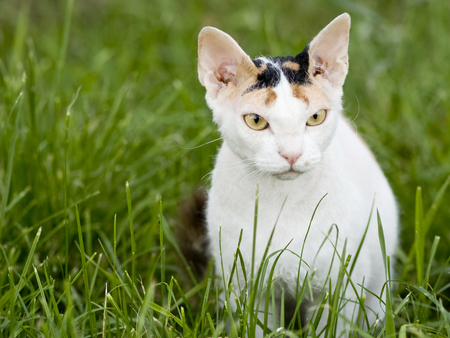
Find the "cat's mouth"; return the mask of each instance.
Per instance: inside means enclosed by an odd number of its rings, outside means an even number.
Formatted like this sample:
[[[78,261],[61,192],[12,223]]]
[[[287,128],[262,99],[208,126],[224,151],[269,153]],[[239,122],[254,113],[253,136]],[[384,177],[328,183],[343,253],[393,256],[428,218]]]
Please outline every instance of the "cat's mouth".
[[[293,180],[297,178],[303,172],[297,171],[291,168],[287,171],[280,173],[278,173],[274,174],[274,176],[281,180]]]

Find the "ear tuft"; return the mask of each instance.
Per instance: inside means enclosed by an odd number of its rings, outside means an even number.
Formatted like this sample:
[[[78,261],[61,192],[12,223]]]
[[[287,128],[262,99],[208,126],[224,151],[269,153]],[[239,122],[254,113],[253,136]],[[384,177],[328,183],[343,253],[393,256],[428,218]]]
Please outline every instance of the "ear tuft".
[[[219,90],[225,87],[231,82],[234,86],[238,85],[240,73],[237,69],[243,65],[242,70],[256,68],[248,55],[240,47],[233,38],[218,29],[211,27],[204,27],[199,34],[198,47],[198,73],[200,82],[206,87],[207,91],[217,97]]]
[[[310,63],[308,72],[312,76],[329,82],[334,87],[339,87],[343,85],[348,69],[348,47],[349,41],[350,19],[349,14],[345,13],[336,18],[321,31],[313,40],[310,44],[309,55]]]

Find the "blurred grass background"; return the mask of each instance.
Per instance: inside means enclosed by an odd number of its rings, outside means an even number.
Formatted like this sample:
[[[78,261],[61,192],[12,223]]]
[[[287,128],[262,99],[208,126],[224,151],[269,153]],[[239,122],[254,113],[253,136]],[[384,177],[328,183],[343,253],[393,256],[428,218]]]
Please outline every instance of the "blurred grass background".
[[[11,267],[20,275],[38,227],[42,226],[42,234],[33,258],[36,267],[45,260],[57,280],[64,277],[64,265],[72,275],[82,267],[76,243],[78,239],[74,206],[78,204],[87,255],[103,251],[99,243],[111,243],[115,214],[117,218],[117,255],[129,271],[131,244],[125,187],[127,180],[130,185],[136,243],[136,269],[143,279],[147,278],[149,257],[159,252],[159,200],[163,200],[164,214],[169,224],[173,224],[178,203],[199,185],[208,185],[207,175],[212,168],[219,141],[208,143],[219,138],[204,99],[204,89],[197,80],[197,36],[202,26],[211,25],[228,32],[252,58],[261,55],[295,55],[332,19],[345,11],[352,16],[350,48],[350,69],[344,89],[345,112],[372,149],[392,185],[401,209],[401,249],[408,253],[414,240],[415,194],[417,185],[422,187],[424,204],[427,209],[450,172],[450,22],[450,2],[438,0],[369,1],[359,2],[348,0],[286,1],[214,0],[162,1],[85,0],[51,1],[1,0],[0,5],[0,238],[2,249],[0,269]],[[436,234],[442,238],[433,269],[439,269],[450,255],[450,195],[448,191],[425,240],[429,245]],[[176,257],[168,244],[166,275],[179,274],[174,262]],[[104,294],[103,279],[98,276],[97,298]],[[9,281],[5,273],[0,275],[0,294]],[[400,270],[405,258],[400,251]],[[411,271],[409,281],[415,278]]]

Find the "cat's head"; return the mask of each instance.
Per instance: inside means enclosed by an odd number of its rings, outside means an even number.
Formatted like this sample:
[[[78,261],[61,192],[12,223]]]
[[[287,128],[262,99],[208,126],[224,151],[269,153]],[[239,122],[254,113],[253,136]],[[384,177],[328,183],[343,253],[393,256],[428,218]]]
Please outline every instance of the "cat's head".
[[[335,132],[341,109],[342,88],[348,69],[348,48],[350,21],[350,16],[346,12],[335,19],[319,33],[305,49],[296,56],[251,59],[229,35],[215,28],[205,26],[200,33],[198,51],[199,55],[198,64],[199,80],[207,88],[206,100],[213,112],[213,117],[229,147],[241,158],[258,170],[282,179],[294,179],[304,172],[311,170],[319,163]]]

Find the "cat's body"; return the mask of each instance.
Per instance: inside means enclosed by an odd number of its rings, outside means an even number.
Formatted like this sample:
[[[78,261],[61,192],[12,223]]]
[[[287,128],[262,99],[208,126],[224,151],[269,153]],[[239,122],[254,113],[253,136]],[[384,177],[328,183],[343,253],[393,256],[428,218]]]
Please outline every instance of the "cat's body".
[[[205,28],[199,36],[199,78],[207,90],[206,98],[224,140],[212,174],[211,188],[208,195],[206,219],[211,253],[218,272],[222,263],[226,275],[230,273],[242,228],[243,234],[240,248],[247,272],[251,268],[255,209],[255,193],[259,186],[255,263],[260,263],[276,221],[279,216],[269,253],[283,249],[291,242],[276,264],[274,275],[285,290],[287,311],[291,313],[295,303],[300,252],[304,263],[300,271],[300,283],[315,270],[311,283],[314,291],[319,292],[330,277],[333,288],[336,282],[340,264],[336,254],[341,254],[346,240],[346,254],[355,254],[364,234],[373,203],[373,212],[367,235],[351,278],[379,296],[385,279],[382,257],[378,239],[376,215],[378,209],[384,226],[387,254],[392,256],[397,240],[398,214],[394,197],[388,183],[371,152],[341,114],[342,87],[347,71],[348,34],[350,22],[349,16],[345,14],[337,18],[320,33],[304,51],[295,57],[251,60],[227,34],[212,28]],[[382,317],[379,300],[367,293],[366,305]],[[343,314],[351,319],[355,305],[351,303],[344,307]],[[310,304],[302,309],[304,318],[308,317],[312,309]],[[355,300],[354,292],[350,288],[345,297]],[[338,326],[338,331],[342,331],[344,327],[342,320]],[[375,318],[374,312],[368,311],[371,321]],[[314,210],[323,197],[313,219]],[[334,262],[328,275],[333,256]]]

